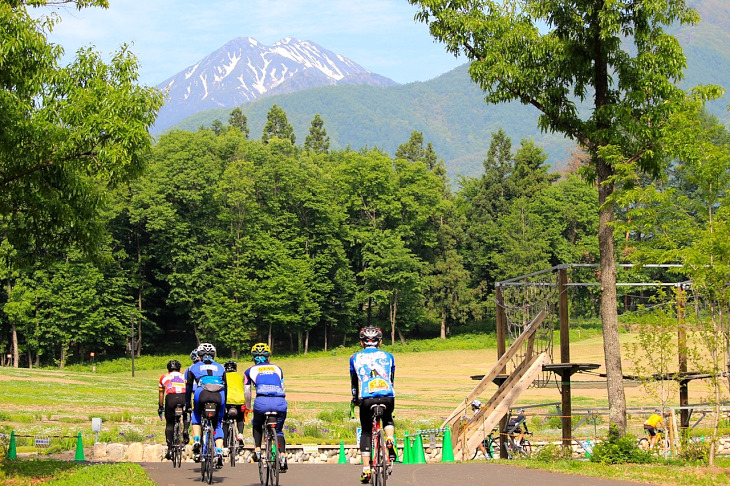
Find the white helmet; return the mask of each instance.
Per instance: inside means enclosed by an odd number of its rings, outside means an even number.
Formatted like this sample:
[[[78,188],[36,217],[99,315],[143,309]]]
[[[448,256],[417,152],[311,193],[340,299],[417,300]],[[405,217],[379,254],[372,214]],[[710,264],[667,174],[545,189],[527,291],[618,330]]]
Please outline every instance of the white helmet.
[[[202,343],[197,350],[197,354],[204,360],[208,359],[209,360],[214,360],[216,353],[216,349],[212,344],[208,343]]]
[[[480,409],[482,405],[481,401],[480,401],[477,399],[476,399],[471,402],[471,406],[476,409]]]

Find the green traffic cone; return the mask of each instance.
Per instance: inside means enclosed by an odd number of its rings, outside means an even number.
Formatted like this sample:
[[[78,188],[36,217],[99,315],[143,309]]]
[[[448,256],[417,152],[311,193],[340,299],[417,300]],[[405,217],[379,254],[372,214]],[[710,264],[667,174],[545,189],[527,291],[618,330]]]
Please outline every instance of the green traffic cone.
[[[443,436],[442,457],[441,462],[454,462],[454,457],[452,443],[450,427],[448,424],[445,428]]]
[[[14,431],[11,431],[10,441],[9,446],[7,457],[8,459],[12,459],[13,460],[17,459],[16,442]]]
[[[402,463],[405,464],[410,464],[410,440],[409,433],[407,430],[404,435],[403,451],[402,458]]]
[[[344,441],[340,441],[340,446],[338,464],[346,464],[348,463],[345,451],[344,445]]]
[[[78,434],[76,450],[74,461],[85,461],[84,455],[83,448],[82,436],[80,432]]]
[[[420,433],[416,435],[412,460],[414,464],[425,464],[426,462],[424,449],[421,435]]]

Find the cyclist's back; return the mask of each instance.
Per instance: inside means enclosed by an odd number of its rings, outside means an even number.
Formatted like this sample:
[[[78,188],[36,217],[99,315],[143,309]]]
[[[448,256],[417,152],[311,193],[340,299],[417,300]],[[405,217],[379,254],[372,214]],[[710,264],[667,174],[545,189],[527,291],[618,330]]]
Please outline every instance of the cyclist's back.
[[[361,437],[360,444],[363,469],[360,479],[362,483],[367,483],[370,479],[371,474],[370,465],[373,411],[371,407],[376,404],[384,405],[382,423],[387,439],[387,443],[390,456],[395,457],[394,442],[394,422],[392,416],[394,408],[394,386],[395,364],[393,355],[378,348],[382,342],[382,330],[372,327],[367,327],[360,330],[360,341],[364,349],[352,355],[350,361],[351,390],[353,398],[353,402],[359,404],[361,428]]]

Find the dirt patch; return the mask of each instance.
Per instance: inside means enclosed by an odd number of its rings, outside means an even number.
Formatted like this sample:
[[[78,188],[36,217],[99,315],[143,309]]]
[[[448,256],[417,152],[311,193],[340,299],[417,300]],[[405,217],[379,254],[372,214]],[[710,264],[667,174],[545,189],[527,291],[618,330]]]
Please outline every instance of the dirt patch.
[[[74,380],[63,378],[57,378],[44,376],[44,377],[33,376],[29,376],[0,376],[0,382],[5,381],[10,381],[17,380],[21,381],[42,382],[50,382],[66,384],[72,384],[83,385],[88,383],[82,381]]]

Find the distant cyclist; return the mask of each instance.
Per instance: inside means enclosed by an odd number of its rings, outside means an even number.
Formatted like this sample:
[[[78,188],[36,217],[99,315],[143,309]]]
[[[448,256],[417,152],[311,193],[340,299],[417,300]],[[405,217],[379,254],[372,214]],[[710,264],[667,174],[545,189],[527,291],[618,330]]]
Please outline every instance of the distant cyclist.
[[[288,405],[285,396],[283,372],[280,367],[269,362],[271,354],[269,346],[265,343],[256,343],[251,350],[252,357],[255,364],[245,371],[245,404],[247,409],[251,410],[251,386],[255,388],[256,395],[253,407],[253,418],[251,423],[253,432],[255,451],[254,458],[255,462],[260,460],[262,436],[266,418],[265,412],[277,412],[276,432],[277,436],[277,449],[280,453],[281,461],[281,472],[286,472],[288,467],[286,457],[286,443],[283,431],[283,427],[287,414]]]
[[[245,403],[244,378],[242,374],[237,371],[237,363],[231,360],[224,363],[226,381],[227,385],[226,407],[225,416],[227,420],[235,420],[238,431],[237,438],[239,445],[243,445],[243,436],[245,412],[246,410]],[[224,443],[228,444],[228,438],[226,435]],[[228,428],[226,428],[223,433],[228,434]]]
[[[188,398],[185,405],[186,411],[184,418],[184,425],[183,440],[185,444],[189,444],[189,434],[188,432],[190,424],[192,411],[192,404]],[[201,360],[197,353],[197,347],[191,351],[190,356],[193,365]],[[185,378],[186,384],[188,380],[188,374],[189,366],[182,373]],[[194,394],[197,384],[193,384],[193,393]]]
[[[222,458],[223,436],[222,422],[225,406],[225,396],[226,384],[224,366],[214,361],[216,351],[214,346],[209,343],[202,343],[198,348],[197,353],[202,360],[189,367],[187,375],[186,398],[186,403],[190,403],[190,397],[193,396],[193,405],[192,425],[194,438],[193,451],[197,460],[201,451],[200,441],[201,427],[201,405],[208,402],[217,403],[217,413],[213,419],[213,425],[215,432],[215,442],[217,462],[216,467],[221,468],[223,464]],[[195,390],[193,395],[193,388],[197,384]]]
[[[382,421],[386,436],[386,444],[392,461],[396,456],[394,437],[395,426],[392,416],[394,409],[394,383],[395,365],[393,355],[378,348],[382,342],[382,332],[379,328],[371,327],[365,327],[360,330],[359,336],[363,350],[353,354],[350,358],[351,389],[354,403],[359,405],[361,428],[361,436],[360,445],[363,468],[360,479],[361,483],[365,484],[369,482],[371,477],[370,459],[371,453],[372,428],[373,412],[370,407],[375,404],[384,404],[385,408]]]
[[[525,433],[529,433],[527,426],[525,413],[524,409],[520,409],[517,415],[509,419],[506,430],[506,433],[511,436],[518,435],[515,439],[515,444],[520,445]]]
[[[660,430],[666,429],[662,418],[661,411],[657,409],[648,418],[644,423],[644,429],[649,436],[649,447],[652,448],[654,447],[658,439],[657,433],[659,429]]]
[[[177,360],[170,360],[167,364],[167,368],[168,372],[160,377],[158,388],[159,392],[158,413],[162,418],[163,412],[166,420],[165,434],[167,446],[166,459],[171,459],[171,450],[173,443],[175,416],[175,409],[177,405],[185,409],[185,395],[186,385],[184,377],[181,371],[181,363]]]
[[[481,409],[482,405],[481,400],[476,399],[471,402],[470,407],[475,417]],[[484,442],[480,442],[477,447],[482,454],[485,459],[490,460],[490,457],[484,445]]]

